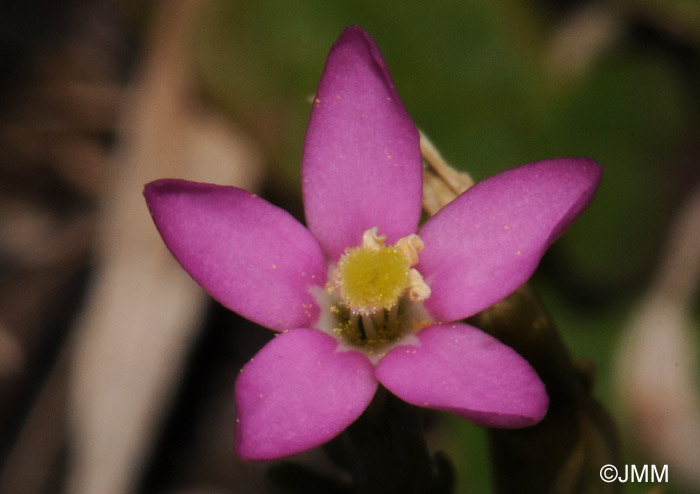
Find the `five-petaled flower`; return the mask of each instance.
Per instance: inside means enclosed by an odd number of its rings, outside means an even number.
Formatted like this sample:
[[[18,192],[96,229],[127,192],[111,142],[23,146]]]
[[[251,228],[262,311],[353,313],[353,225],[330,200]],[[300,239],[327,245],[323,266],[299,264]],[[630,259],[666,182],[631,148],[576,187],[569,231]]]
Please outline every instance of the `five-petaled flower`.
[[[145,194],[153,219],[169,249],[187,272],[224,306],[279,334],[242,368],[234,389],[238,415],[235,446],[240,457],[256,460],[279,458],[309,449],[333,438],[359,417],[374,396],[378,383],[410,404],[447,411],[487,426],[513,428],[535,424],[547,413],[548,397],[539,376],[518,353],[484,332],[460,321],[506,297],[531,276],[545,250],[589,203],[600,179],[601,169],[589,159],[557,159],[524,165],[479,182],[420,226],[422,187],[422,162],[417,129],[402,105],[376,45],[363,30],[353,27],[346,29],[331,50],[313,105],[302,162],[303,196],[308,229],[284,211],[246,191],[236,188],[168,179],[147,184]]]

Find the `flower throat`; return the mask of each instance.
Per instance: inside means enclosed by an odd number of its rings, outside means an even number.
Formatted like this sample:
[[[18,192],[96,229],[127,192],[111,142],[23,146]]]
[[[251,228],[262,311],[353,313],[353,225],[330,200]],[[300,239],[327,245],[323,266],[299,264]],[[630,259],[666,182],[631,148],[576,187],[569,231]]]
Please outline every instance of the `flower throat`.
[[[385,245],[386,236],[377,234],[379,229],[375,227],[364,232],[361,246],[347,249],[340,258],[337,267],[332,271],[328,292],[334,299],[330,308],[335,320],[333,332],[346,342],[371,349],[396,340],[405,335],[408,329],[424,325],[425,321],[415,309],[430,296],[430,289],[414,266],[418,263],[418,255],[425,246],[418,235],[414,234],[401,238],[393,245]]]

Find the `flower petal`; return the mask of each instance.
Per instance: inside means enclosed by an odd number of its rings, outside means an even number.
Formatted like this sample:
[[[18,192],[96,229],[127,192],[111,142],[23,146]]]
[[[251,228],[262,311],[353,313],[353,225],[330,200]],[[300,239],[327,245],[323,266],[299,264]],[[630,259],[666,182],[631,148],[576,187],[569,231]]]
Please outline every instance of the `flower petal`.
[[[484,332],[466,324],[435,325],[418,333],[419,346],[399,346],[390,351],[377,365],[375,373],[380,382],[395,395],[412,404],[451,412],[485,426],[511,428],[531,425],[542,419],[548,407],[548,398],[543,384],[532,367],[515,351]]]
[[[304,148],[302,176],[307,225],[321,244],[329,259],[336,261],[346,247],[358,245],[364,231],[376,226],[381,234],[386,234],[388,243],[392,243],[416,230],[420,216],[422,189],[422,166],[418,132],[401,102],[392,82],[386,65],[374,41],[362,29],[351,27],[346,29],[330,51],[314,102]]]
[[[436,320],[451,321],[470,316],[500,300],[511,293],[531,276],[549,245],[565,230],[590,202],[600,180],[601,168],[588,158],[544,160],[501,173],[476,184],[426,222],[419,232],[426,246],[417,267],[431,287],[432,295],[424,304]]]
[[[377,387],[371,362],[357,351],[337,351],[337,341],[323,332],[310,329],[296,329],[279,335],[264,347],[243,369],[236,382],[235,393],[238,415],[236,430],[235,448],[238,455],[247,460],[270,460],[301,452],[326,442],[336,436],[359,417],[372,399]]]
[[[312,325],[319,317],[319,309],[309,289],[313,285],[324,286],[327,275],[326,262],[318,244],[307,229],[286,212],[242,189],[168,179],[147,184],[144,193],[155,223],[169,249],[188,273],[224,306],[261,325],[278,330]]]

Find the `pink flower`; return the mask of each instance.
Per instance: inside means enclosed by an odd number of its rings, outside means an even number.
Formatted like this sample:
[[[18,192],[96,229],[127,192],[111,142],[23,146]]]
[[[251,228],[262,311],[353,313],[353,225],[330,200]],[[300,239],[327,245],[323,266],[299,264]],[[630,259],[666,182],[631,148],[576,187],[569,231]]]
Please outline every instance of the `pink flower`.
[[[447,411],[487,426],[511,428],[532,425],[545,415],[549,401],[544,386],[531,366],[512,349],[474,327],[459,321],[506,297],[531,276],[545,250],[589,203],[600,179],[601,169],[589,159],[557,159],[520,166],[478,183],[420,226],[422,183],[422,164],[418,132],[400,101],[383,60],[373,40],[359,28],[347,28],[331,50],[314,102],[303,155],[303,195],[308,229],[284,211],[239,188],[166,179],[147,184],[145,194],[153,219],[169,249],[187,272],[224,306],[279,334],[242,368],[234,389],[237,406],[236,452],[249,460],[268,460],[301,452],[330,440],[358,418],[374,396],[378,383],[410,404]]]

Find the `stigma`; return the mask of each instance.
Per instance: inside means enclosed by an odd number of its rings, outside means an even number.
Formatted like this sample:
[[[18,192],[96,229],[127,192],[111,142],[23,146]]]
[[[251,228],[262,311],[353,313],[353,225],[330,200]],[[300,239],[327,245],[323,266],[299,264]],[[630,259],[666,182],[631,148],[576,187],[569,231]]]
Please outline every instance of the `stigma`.
[[[374,227],[364,232],[361,246],[346,249],[331,275],[330,291],[337,293],[339,300],[352,314],[365,317],[393,309],[405,295],[411,302],[422,302],[430,296],[430,288],[417,270],[413,268],[418,262],[419,253],[424,249],[424,244],[418,235],[412,234],[400,239],[393,245],[385,245],[386,236],[378,234],[378,228]]]

